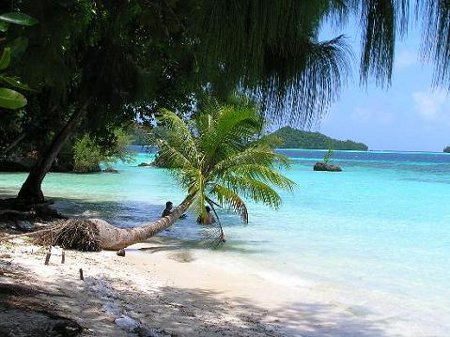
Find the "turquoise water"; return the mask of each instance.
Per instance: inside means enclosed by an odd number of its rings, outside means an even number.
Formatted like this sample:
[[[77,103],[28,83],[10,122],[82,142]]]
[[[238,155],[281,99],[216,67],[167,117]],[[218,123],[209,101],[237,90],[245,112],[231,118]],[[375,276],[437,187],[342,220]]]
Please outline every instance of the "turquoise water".
[[[227,239],[226,245],[213,254],[231,268],[245,268],[290,285],[306,281],[347,294],[358,289],[359,297],[369,296],[371,301],[390,301],[390,305],[409,308],[412,316],[435,322],[442,327],[439,331],[450,331],[450,155],[437,153],[416,153],[335,151],[334,162],[343,167],[343,173],[313,172],[312,165],[323,157],[324,151],[284,150],[295,161],[291,168],[284,173],[298,184],[292,193],[282,192],[283,206],[277,211],[249,202],[250,223],[244,226],[235,215],[220,213]],[[76,215],[101,216],[122,227],[134,226],[140,223],[158,218],[166,200],[181,201],[184,195],[165,170],[146,167],[136,167],[137,163],[150,160],[151,154],[140,153],[133,164],[117,163],[118,174],[92,174],[84,175],[53,173],[48,175],[43,188],[46,195],[57,199],[57,206],[67,213]],[[183,240],[201,239],[201,233],[192,215],[163,234]],[[15,194],[25,178],[25,174],[0,174],[0,195]]]

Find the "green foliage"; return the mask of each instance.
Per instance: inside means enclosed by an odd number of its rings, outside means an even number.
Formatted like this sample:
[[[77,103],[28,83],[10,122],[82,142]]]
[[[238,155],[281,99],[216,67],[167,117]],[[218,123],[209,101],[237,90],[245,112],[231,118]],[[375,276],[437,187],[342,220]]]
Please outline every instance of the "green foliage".
[[[110,167],[116,160],[128,161],[132,160],[133,156],[127,149],[128,145],[132,142],[130,137],[124,130],[118,129],[114,133],[116,140],[115,145],[106,148],[99,145],[95,138],[93,138],[87,134],[76,140],[73,147],[74,172],[84,173],[91,172],[96,172],[100,170],[100,164],[102,163]]]
[[[201,72],[209,75],[213,94],[229,94],[222,88],[238,87],[259,100],[265,115],[287,122],[309,123],[315,117],[319,116],[335,98],[349,69],[350,59],[350,52],[342,36],[338,36],[330,41],[319,41],[319,30],[322,22],[330,15],[341,13],[342,8],[334,1],[323,0],[307,1],[292,0],[286,1],[231,0],[204,2],[195,20],[199,23],[194,26],[202,44],[199,59]]]
[[[0,107],[6,108],[9,109],[17,109],[25,106],[27,102],[26,98],[21,94],[14,90],[6,88],[0,88]]]
[[[212,99],[202,106],[202,110],[198,112],[192,120],[184,121],[174,113],[167,110],[162,111],[160,119],[162,125],[156,129],[156,137],[159,148],[159,161],[171,171],[190,196],[195,197],[194,206],[198,214],[202,217],[206,217],[204,205],[208,203],[214,210],[214,205],[228,206],[242,217],[243,221],[248,223],[248,213],[243,197],[275,207],[280,206],[281,198],[272,186],[287,189],[291,189],[294,183],[278,172],[278,168],[288,166],[289,162],[288,158],[274,152],[269,138],[258,139],[263,127],[263,120],[252,103],[244,101],[230,105],[221,105]]]
[[[100,170],[99,166],[100,162],[104,159],[104,155],[102,154],[99,146],[95,144],[93,140],[86,134],[80,139],[76,140],[73,148],[74,154],[74,171],[82,173],[91,172],[95,172]]]
[[[434,80],[435,84],[444,83],[450,89],[450,39],[448,38],[450,35],[450,1],[426,0],[416,0],[416,13],[420,13],[416,18],[422,22],[422,53],[423,59],[434,61]]]
[[[151,143],[151,128],[144,125],[139,125],[141,124],[134,123],[130,129],[130,136],[132,139],[132,144],[135,145],[139,145],[143,146],[150,145]]]
[[[11,13],[5,13],[0,15],[0,21],[2,21],[6,23],[10,23],[25,26],[32,26],[38,23],[38,20],[24,13],[17,12],[13,12]]]
[[[365,151],[369,149],[365,144],[354,142],[350,140],[343,141],[334,139],[326,136],[318,132],[310,132],[294,129],[290,127],[284,127],[271,134],[280,138],[283,142],[280,148],[293,148],[316,149],[327,149],[331,148],[337,150],[358,150]]]
[[[324,156],[323,161],[328,164],[329,163],[331,162],[332,158],[334,152],[332,148],[329,148],[327,152],[326,152]]]
[[[20,82],[17,78],[6,74],[5,72],[11,62],[12,54],[12,50],[16,51],[18,46],[18,41],[16,41],[9,47],[4,48],[0,57],[0,76],[0,83],[8,85],[11,88],[0,87],[0,108],[13,109],[18,109],[24,107],[27,103],[27,99],[22,94],[10,88],[28,89],[28,87]],[[24,26],[32,26],[37,24],[37,20],[23,13],[17,12],[5,13],[0,15],[0,32],[5,33],[8,29],[10,24],[14,24]]]
[[[18,139],[24,139],[24,147],[43,153],[52,139],[66,124],[74,112],[86,106],[88,114],[81,119],[79,133],[95,134],[96,142],[106,146],[113,130],[126,124],[138,114],[140,120],[150,121],[162,106],[178,113],[191,113],[200,96],[205,92],[219,95],[223,99],[236,89],[258,100],[265,115],[282,124],[308,124],[320,116],[337,96],[349,70],[352,59],[344,37],[336,36],[327,41],[319,41],[319,31],[326,20],[341,25],[350,17],[359,22],[363,48],[360,60],[361,83],[373,78],[380,84],[387,84],[391,77],[395,43],[398,34],[406,31],[411,4],[409,0],[276,0],[272,1],[252,0],[207,1],[199,0],[153,2],[142,0],[119,1],[101,0],[21,0],[1,3],[1,11],[15,13],[0,19],[0,32],[6,36],[6,42],[2,49],[10,48],[11,60],[7,74],[1,73],[0,80],[7,89],[22,88],[15,75],[37,91],[27,95],[28,106],[16,114],[2,111],[0,127],[4,139],[0,139],[0,148],[7,148]],[[416,2],[417,17],[424,23],[424,54],[435,61],[437,78],[441,81],[449,78],[450,52],[449,44],[450,8],[448,1],[426,0]],[[4,91],[4,104],[14,107],[24,104],[16,95],[14,106]],[[39,25],[24,28],[11,22],[32,25],[35,21],[22,15],[26,13],[39,20]],[[2,59],[5,65],[9,57],[6,53]]]
[[[448,146],[444,148],[443,152],[448,153],[450,153],[450,146]]]

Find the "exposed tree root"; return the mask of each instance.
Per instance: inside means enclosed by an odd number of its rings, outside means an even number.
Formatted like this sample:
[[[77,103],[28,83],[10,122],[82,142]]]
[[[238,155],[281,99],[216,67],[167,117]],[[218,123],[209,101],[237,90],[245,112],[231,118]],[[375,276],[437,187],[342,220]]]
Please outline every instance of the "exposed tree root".
[[[56,219],[67,219],[67,218],[48,206],[52,204],[52,201],[47,202],[38,204],[28,204],[24,203],[17,199],[11,198],[13,199],[0,199],[0,222],[11,223],[16,223],[20,221],[30,221],[34,222],[37,221],[41,222],[52,221]]]
[[[82,251],[99,251],[102,249],[100,244],[99,235],[99,230],[96,223],[88,219],[79,219],[75,218],[56,222],[45,229],[32,233],[32,239],[34,243],[46,246],[53,246],[57,245],[67,249],[74,249]]]

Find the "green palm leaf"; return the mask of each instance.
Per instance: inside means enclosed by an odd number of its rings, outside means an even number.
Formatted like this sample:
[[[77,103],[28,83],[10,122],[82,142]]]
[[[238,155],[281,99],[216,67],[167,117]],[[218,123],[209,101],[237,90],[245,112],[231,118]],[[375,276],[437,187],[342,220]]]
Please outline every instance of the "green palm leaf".
[[[275,153],[270,148],[258,147],[250,147],[241,152],[229,157],[222,160],[217,163],[211,173],[211,175],[219,175],[229,169],[234,167],[238,167],[249,164],[255,164],[273,167],[271,166],[277,165],[280,167],[287,167],[290,162],[288,158],[280,154]]]
[[[211,98],[194,117],[191,123],[184,121],[174,113],[167,110],[161,110],[160,125],[154,133],[159,147],[159,162],[171,171],[180,184],[194,199],[192,206],[198,215],[205,216],[205,204],[210,203],[214,200],[223,207],[227,207],[240,215],[244,222],[248,223],[248,211],[243,198],[254,200],[276,208],[280,206],[281,198],[274,188],[292,190],[294,183],[283,175],[277,169],[289,167],[289,158],[272,151],[273,139],[261,137],[263,126],[263,119],[256,109],[255,104],[237,99],[227,105],[221,105]]]
[[[244,223],[248,223],[248,211],[246,206],[244,202],[237,193],[232,190],[218,184],[209,192],[216,197],[216,199],[221,206],[222,207],[229,207],[236,213],[241,217]]]
[[[160,112],[161,114],[159,119],[165,126],[166,133],[160,134],[158,138],[164,140],[170,147],[174,148],[188,160],[198,164],[199,159],[199,155],[197,151],[197,147],[194,139],[191,133],[188,125],[179,117],[174,113],[166,109],[162,109]]]
[[[295,184],[293,181],[287,178],[280,173],[266,166],[255,164],[247,164],[231,168],[225,172],[225,175],[231,174],[249,178],[255,180],[271,184],[278,187],[282,189],[291,190]]]
[[[242,176],[236,176],[228,175],[220,180],[228,189],[236,193],[252,200],[256,202],[261,202],[276,209],[281,205],[281,198],[277,192],[271,187],[267,184],[262,181]]]

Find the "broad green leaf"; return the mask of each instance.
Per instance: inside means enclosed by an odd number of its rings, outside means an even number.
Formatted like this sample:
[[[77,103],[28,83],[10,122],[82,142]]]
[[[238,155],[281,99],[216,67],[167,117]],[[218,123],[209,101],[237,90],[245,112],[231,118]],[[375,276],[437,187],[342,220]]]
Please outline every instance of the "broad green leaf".
[[[10,89],[4,88],[0,88],[0,107],[6,108],[9,109],[16,109],[24,107],[27,103],[27,101],[25,97],[21,94],[16,91]]]
[[[6,32],[8,30],[8,26],[9,26],[7,22],[1,21],[0,22],[0,32]]]
[[[28,46],[28,39],[23,37],[18,37],[12,41],[7,44],[7,45],[11,50],[11,57],[12,59],[16,59],[18,58],[24,53]]]
[[[2,54],[0,58],[0,70],[4,70],[5,69],[9,66],[11,58],[11,48],[8,47],[4,49]]]
[[[5,13],[0,15],[0,21],[21,25],[28,26],[32,26],[38,23],[38,20],[26,14],[18,12],[12,12],[10,13]]]
[[[29,86],[25,84],[20,82],[17,78],[6,76],[4,76],[0,75],[0,81],[13,87],[26,90],[30,90]]]

